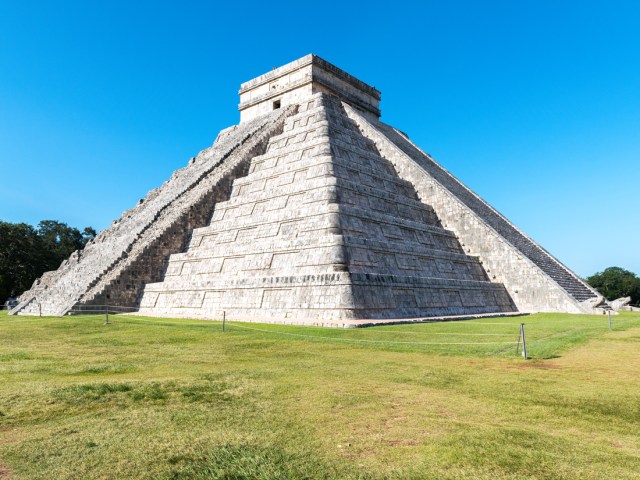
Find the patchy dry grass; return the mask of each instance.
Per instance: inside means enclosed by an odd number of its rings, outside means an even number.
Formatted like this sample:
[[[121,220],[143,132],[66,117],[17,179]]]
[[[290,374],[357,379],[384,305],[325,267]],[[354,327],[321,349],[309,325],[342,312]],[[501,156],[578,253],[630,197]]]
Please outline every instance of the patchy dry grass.
[[[219,322],[113,317],[113,325],[104,325],[100,317],[46,318],[0,316],[0,479],[131,478],[178,479],[385,478],[632,479],[640,472],[640,377],[640,315],[628,313],[615,317],[613,333],[603,317],[550,314],[466,322],[388,326],[359,330],[342,330],[231,323],[223,334]],[[514,356],[519,323],[526,323],[530,361]]]

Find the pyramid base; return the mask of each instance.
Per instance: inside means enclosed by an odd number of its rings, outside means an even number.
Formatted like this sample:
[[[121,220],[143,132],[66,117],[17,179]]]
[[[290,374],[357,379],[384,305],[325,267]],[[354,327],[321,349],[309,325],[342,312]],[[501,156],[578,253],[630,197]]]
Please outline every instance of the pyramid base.
[[[266,317],[240,317],[228,319],[228,321],[247,323],[288,325],[333,328],[361,328],[385,325],[441,322],[458,321],[479,319],[516,317],[530,315],[527,313],[510,311],[506,312],[481,313],[475,314],[453,315],[426,316],[411,318],[360,319],[331,320],[312,318],[288,318]],[[161,318],[177,318],[173,315],[165,314],[150,314],[143,309],[138,312],[126,313],[126,315]],[[220,321],[220,318],[208,316],[201,313],[179,318],[199,320]]]
[[[280,277],[241,278],[223,283],[204,280],[173,284],[161,283],[147,285],[140,308],[140,314],[150,316],[219,319],[224,315],[230,320],[252,319],[282,323],[295,319],[302,321],[308,319],[313,322],[340,322],[356,320],[416,318],[461,315],[491,314],[517,311],[511,299],[501,284],[480,281],[392,275],[339,272],[328,274]]]

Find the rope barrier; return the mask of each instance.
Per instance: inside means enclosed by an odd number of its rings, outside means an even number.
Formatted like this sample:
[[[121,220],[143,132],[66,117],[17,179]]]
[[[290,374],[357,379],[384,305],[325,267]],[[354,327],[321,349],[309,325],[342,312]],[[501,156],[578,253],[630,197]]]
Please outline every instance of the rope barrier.
[[[319,341],[358,344],[416,347],[441,346],[504,346],[495,351],[505,351],[513,345],[519,345],[519,341],[502,340],[498,341],[415,341],[351,338],[343,336],[335,336],[315,335],[252,327],[234,322],[225,322],[233,330],[243,330]],[[105,324],[110,324],[108,315],[117,315],[117,323],[146,326],[171,327],[182,327],[209,329],[215,324],[219,329],[220,320],[209,320],[204,322],[200,319],[177,319],[173,322],[169,321],[159,322],[154,319],[137,318],[127,314],[135,314],[138,308],[107,305],[88,305],[75,307],[68,312],[76,320],[94,320],[98,317],[106,316]],[[527,335],[528,343],[545,341],[554,337],[571,335],[581,332],[599,332],[609,330],[608,325],[594,320],[586,320],[583,325],[550,333],[535,339],[536,327],[563,327],[562,322],[527,322],[528,331],[534,330]],[[399,328],[395,330],[373,326],[365,331],[372,334],[379,332],[383,334],[408,335],[419,338],[443,336],[460,337],[515,337],[515,333],[489,333],[449,331],[443,332],[433,332],[422,330]],[[484,325],[517,328],[518,324],[503,322],[484,322],[472,320],[460,321],[421,322],[420,325],[437,323],[442,326],[465,327]],[[614,322],[614,330],[640,325],[639,319],[631,318]],[[344,331],[357,334],[366,330],[360,329],[348,330]]]
[[[131,307],[115,305],[101,304],[89,304],[85,305],[77,305],[71,308],[73,309],[77,309],[79,310],[96,308],[100,307],[105,308],[113,308],[122,309],[133,310],[137,310],[140,308],[136,307]]]
[[[354,339],[337,337],[333,337],[317,336],[293,333],[254,328],[227,322],[227,324],[237,328],[265,333],[277,334],[298,337],[344,342],[359,343],[387,344],[412,345],[505,345],[516,344],[516,342],[443,342],[411,342],[397,341],[375,340]]]
[[[503,322],[480,322],[473,319],[462,319],[458,320],[449,320],[427,321],[420,321],[410,322],[398,323],[398,325],[410,325],[442,324],[459,326],[460,325],[487,325],[510,326],[517,326],[518,324]],[[374,325],[372,328],[376,328]],[[519,318],[517,317],[511,317],[514,318]]]
[[[227,325],[241,329],[273,334],[321,340],[327,340],[341,342],[361,343],[411,345],[509,345],[517,343],[508,341],[492,342],[410,342],[404,341],[372,340],[349,338],[331,337],[301,334],[262,329],[227,322]],[[196,324],[188,324],[182,321],[178,321],[174,323],[140,320],[128,317],[118,317],[118,323],[123,323],[136,325],[157,326],[166,326],[170,327],[184,325],[192,327],[210,328],[210,325]],[[96,315],[73,315],[76,320],[94,320]],[[446,333],[434,332],[434,334],[443,335],[447,335]],[[452,333],[452,335],[467,335],[462,333]],[[219,324],[221,320],[214,320],[215,324]],[[383,331],[386,333],[397,333],[392,331]],[[506,336],[509,334],[496,334],[495,335]],[[384,330],[372,330],[373,332]],[[396,332],[399,333],[410,333],[408,332]],[[474,335],[484,335],[482,334],[471,334]],[[358,328],[358,332],[363,331]],[[423,332],[428,335],[431,333]]]
[[[384,330],[380,330],[375,327],[372,327],[371,332],[375,332],[399,334],[424,335],[446,335],[469,336],[511,336],[511,333],[472,333],[450,332],[434,332],[412,331],[404,331]]]
[[[88,305],[86,306],[76,306],[68,311],[72,313],[97,312],[103,313],[106,311],[120,311],[133,313],[139,310],[135,307],[126,307],[107,305]]]
[[[168,327],[185,326],[193,328],[211,329],[212,325],[217,325],[221,322],[218,320],[210,320],[200,321],[197,323],[189,323],[190,319],[178,320],[175,322],[162,322],[154,320],[140,319],[128,315],[124,316],[117,316],[116,319],[118,324]],[[99,318],[103,318],[104,312],[102,312],[102,315],[98,316],[97,314],[87,315],[73,315],[73,320],[95,320]],[[39,317],[35,317],[36,320]]]

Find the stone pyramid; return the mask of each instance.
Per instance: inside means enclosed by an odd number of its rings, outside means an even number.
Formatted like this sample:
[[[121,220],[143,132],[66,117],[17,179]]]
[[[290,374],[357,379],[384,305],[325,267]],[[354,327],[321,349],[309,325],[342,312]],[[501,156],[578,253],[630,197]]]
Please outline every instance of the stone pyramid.
[[[240,124],[221,131],[213,146],[200,154],[98,236],[91,244],[35,283],[12,313],[61,315],[78,306],[106,304],[139,308],[141,315],[218,318],[224,313],[229,319],[347,325],[355,319],[389,319],[521,311],[592,312],[603,300],[601,296],[417,147],[403,133],[379,121],[380,92],[316,56],[309,55],[241,85]]]

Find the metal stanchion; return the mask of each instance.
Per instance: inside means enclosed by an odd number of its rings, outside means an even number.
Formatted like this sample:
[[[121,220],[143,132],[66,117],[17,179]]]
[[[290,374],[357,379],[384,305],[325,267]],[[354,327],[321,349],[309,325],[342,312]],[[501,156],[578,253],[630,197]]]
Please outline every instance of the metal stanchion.
[[[529,358],[527,356],[526,341],[524,326],[524,323],[520,323],[520,329],[516,350],[516,355],[517,355],[519,351],[520,341],[522,341],[522,355],[525,359]]]

